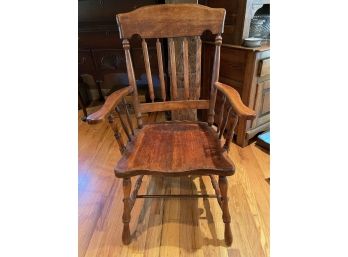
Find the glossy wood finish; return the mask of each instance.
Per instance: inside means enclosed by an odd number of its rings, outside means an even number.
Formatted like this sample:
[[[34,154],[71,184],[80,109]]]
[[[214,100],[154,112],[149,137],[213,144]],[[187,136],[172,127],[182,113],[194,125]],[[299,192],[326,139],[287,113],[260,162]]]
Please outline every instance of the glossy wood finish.
[[[215,84],[218,80],[219,79],[220,61],[220,50],[222,42],[222,38],[220,34],[215,37],[215,48],[214,61],[212,71],[211,80],[210,99],[210,103],[208,117],[208,123],[211,127],[214,121],[215,110],[214,112],[215,107],[217,90],[215,86]]]
[[[186,37],[183,40],[182,46],[183,52],[183,60],[184,78],[184,99],[187,100],[188,100],[190,96],[189,95],[189,62],[188,41]]]
[[[232,106],[233,109],[237,114],[239,116],[246,119],[254,119],[256,115],[255,111],[251,109],[244,105],[241,99],[239,94],[236,90],[229,86],[225,84],[218,82],[215,83],[216,88],[224,94],[224,97],[227,97],[228,100]]]
[[[145,39],[142,39],[142,44],[144,60],[146,72],[147,80],[149,91],[151,101],[154,102],[154,90],[152,78],[151,71],[150,63],[149,58],[149,56],[147,44]]]
[[[114,136],[119,146],[120,151],[123,155],[124,151],[125,153],[126,147],[121,136],[121,134],[117,124],[113,115],[112,114],[108,116],[108,121],[111,128],[114,134]]]
[[[128,124],[133,136],[135,135],[135,134],[132,122],[128,108],[127,103],[125,99],[125,97],[122,98],[122,102],[126,115]]]
[[[227,245],[231,245],[232,243],[232,234],[230,226],[231,219],[228,206],[228,198],[227,194],[228,186],[228,182],[226,176],[219,176],[219,187],[221,194],[221,199],[222,215],[223,221],[225,224],[225,231],[224,236],[225,234],[225,240]]]
[[[121,156],[111,130],[105,122],[90,126],[78,118],[83,114],[81,110],[76,118],[78,125],[78,191],[78,257],[85,257],[111,256],[116,257],[164,257],[168,256],[189,257],[224,257],[228,256],[245,257],[255,256],[260,257],[269,257],[269,249],[270,245],[269,236],[270,231],[269,210],[270,203],[269,194],[270,188],[265,179],[264,173],[269,171],[269,155],[253,144],[243,148],[233,143],[228,154],[235,164],[237,173],[228,178],[228,185],[229,209],[231,217],[231,229],[233,233],[233,243],[231,247],[226,247],[224,240],[224,230],[225,226],[221,218],[222,212],[218,201],[213,198],[204,199],[200,198],[171,199],[155,198],[137,199],[132,210],[132,217],[129,224],[132,242],[128,245],[122,244],[122,236],[123,188],[121,179],[116,179],[112,171],[116,162]],[[139,190],[139,194],[214,194],[216,194],[209,177],[164,177],[144,176],[142,184]],[[163,121],[164,117],[163,113],[153,113],[144,119],[144,123]],[[87,108],[90,114],[100,107]],[[132,185],[136,184],[136,177],[131,177]],[[126,139],[125,133],[121,136]],[[119,119],[116,117],[119,126]]]
[[[142,128],[143,123],[141,118],[141,114],[139,110],[139,102],[137,86],[134,71],[133,64],[130,52],[130,45],[129,40],[125,39],[123,41],[123,46],[125,53],[126,58],[127,70],[128,78],[130,86],[134,89],[133,96],[133,106],[135,111],[135,115],[137,119],[138,127],[138,128]]]
[[[196,61],[195,68],[196,66],[195,75],[195,83],[196,91],[194,97],[190,97],[192,98],[190,99],[195,98],[199,99],[200,95],[201,83],[201,65],[202,43],[201,39],[198,35],[196,38],[196,58],[195,63]]]
[[[134,91],[133,90],[133,87],[129,86],[129,87],[124,88],[113,93],[109,96],[102,107],[97,111],[91,114],[87,117],[87,121],[90,125],[91,124],[97,123],[105,120],[108,116],[122,100],[122,98]]]
[[[124,204],[124,208],[122,217],[123,225],[124,223],[122,234],[122,240],[125,245],[129,244],[131,240],[130,235],[130,231],[129,224],[131,217],[131,201],[130,197],[131,189],[131,180],[130,178],[127,178],[123,179],[123,193],[124,197],[123,200]]]
[[[234,172],[234,165],[224,151],[218,139],[215,131],[205,123],[185,122],[169,122],[165,123],[152,124],[144,126],[137,136],[136,140],[128,145],[125,153],[115,167],[115,175],[118,177],[127,177],[137,175],[159,175],[172,176],[195,175],[207,175],[211,174],[224,175],[232,175]]]
[[[146,103],[140,104],[140,111],[144,113],[148,112],[165,111],[171,110],[192,109],[208,109],[209,107],[209,101],[207,100],[189,100],[187,101],[183,100],[181,101],[170,101],[166,102]]]
[[[205,30],[209,30],[212,34],[223,33],[223,28],[225,16],[225,9],[221,8],[209,8],[209,7],[196,4],[167,4],[163,5],[157,5],[141,7],[131,12],[116,15],[117,21],[119,26],[120,38],[130,38],[134,35],[137,34],[144,38],[165,38],[185,36],[194,36],[201,35]]]
[[[173,38],[169,38],[168,40],[169,50],[170,68],[171,87],[171,98],[172,100],[176,100],[177,98],[177,79],[176,68],[175,49],[175,44]]]
[[[220,67],[219,82],[223,83],[236,90],[240,96],[243,104],[249,108],[254,110],[256,114],[256,118],[252,121],[242,118],[237,125],[236,132],[236,142],[241,146],[246,146],[251,138],[257,134],[263,131],[269,130],[270,126],[270,110],[269,106],[270,92],[270,79],[268,61],[269,63],[270,51],[269,45],[263,45],[257,48],[248,48],[235,45],[221,44],[221,62]],[[202,98],[209,97],[211,90],[211,86],[210,82],[212,77],[212,67],[214,59],[215,49],[215,44],[212,42],[203,42],[202,83]],[[215,110],[216,113],[214,123],[218,124],[222,100],[222,95],[217,95]],[[202,119],[206,118],[207,114],[203,113]],[[261,69],[264,75],[260,76]]]
[[[131,137],[130,130],[122,114],[119,105],[115,106],[115,111],[120,119],[121,126],[129,141],[125,147],[117,127],[114,123],[113,116],[108,107],[102,113],[109,114],[109,122],[113,130],[123,156],[118,162],[114,170],[116,176],[124,179],[124,210],[123,219],[124,227],[122,235],[123,244],[129,244],[131,240],[129,227],[130,213],[140,185],[131,193],[130,177],[148,175],[168,176],[219,175],[219,188],[221,195],[217,195],[223,214],[223,220],[225,224],[225,241],[227,245],[231,245],[232,239],[227,199],[227,182],[226,177],[234,174],[235,166],[228,156],[229,147],[238,116],[244,118],[251,119],[256,115],[242,103],[237,93],[232,90],[226,85],[219,83],[220,49],[222,42],[221,34],[223,27],[225,11],[220,9],[211,9],[196,5],[183,5],[179,4],[144,7],[132,12],[117,15],[117,19],[125,53],[129,82],[133,95],[133,108],[138,124],[138,129]],[[211,30],[216,34],[214,64],[212,72],[211,93],[209,100],[190,100],[189,83],[190,83],[189,68],[188,38],[184,37],[179,45],[177,38],[181,36],[196,36],[205,30]],[[154,91],[146,38],[151,37],[159,38],[168,37],[170,62],[171,94],[174,101],[160,102],[154,102]],[[130,51],[130,43],[128,39],[134,34],[139,34],[142,38],[142,47],[151,103],[141,104],[139,102],[136,81]],[[181,122],[175,121],[162,123],[143,125],[142,113],[169,110],[191,109],[209,109],[208,123],[204,122]],[[236,114],[235,122],[231,123],[228,116],[224,117],[222,111],[218,131],[213,128],[215,102],[218,89],[224,95],[224,99]],[[184,100],[176,101],[178,96],[177,71],[177,64],[183,65],[178,70],[183,73],[180,95]],[[177,63],[175,48],[181,46],[182,54],[182,63]],[[226,143],[223,147],[220,139],[224,132],[222,128],[223,123],[227,131]],[[126,93],[116,92],[123,99]],[[197,49],[200,50],[200,40],[197,40]],[[201,21],[203,13],[205,17],[205,22]],[[230,125],[222,122],[225,118]],[[200,58],[199,53],[196,57],[197,62]],[[172,194],[164,194],[165,198]],[[191,16],[187,16],[189,11]]]
[[[163,64],[162,51],[161,44],[158,38],[156,41],[157,61],[158,60],[159,75],[161,90],[161,96],[163,101],[167,100],[166,99],[166,93],[165,84],[163,68]]]

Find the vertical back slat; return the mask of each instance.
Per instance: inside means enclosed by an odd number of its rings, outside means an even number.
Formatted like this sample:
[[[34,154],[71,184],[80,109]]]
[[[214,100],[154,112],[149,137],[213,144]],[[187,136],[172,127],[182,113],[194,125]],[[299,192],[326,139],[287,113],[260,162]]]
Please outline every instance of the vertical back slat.
[[[188,41],[186,37],[185,36],[182,43],[183,53],[183,60],[184,78],[184,99],[187,100],[189,99],[189,67],[188,50]]]
[[[141,116],[141,114],[139,111],[139,103],[137,87],[135,77],[132,61],[130,51],[130,44],[128,39],[124,39],[122,42],[125,53],[127,70],[128,77],[129,83],[133,88],[133,103],[135,114],[135,115],[137,119],[138,128],[142,128],[143,124]]]
[[[148,85],[150,98],[153,103],[154,101],[154,91],[152,77],[150,64],[148,50],[147,44],[145,40],[146,39],[142,39],[142,46],[144,59],[145,67],[147,78]]]
[[[215,86],[215,82],[217,82],[219,77],[220,61],[220,50],[222,42],[222,38],[220,34],[218,34],[215,38],[215,51],[213,68],[211,86],[211,91],[209,107],[208,118],[208,123],[210,127],[214,122],[214,117],[215,113],[214,111],[216,99],[217,89]]]
[[[195,86],[197,91],[196,94],[197,98],[199,99],[200,94],[201,80],[201,45],[202,45],[200,36],[197,36],[196,41],[196,69],[195,73],[196,75]]]
[[[130,116],[127,105],[127,103],[124,97],[122,99],[122,103],[123,103],[126,114],[127,120],[133,136],[135,135],[133,126]]]
[[[158,62],[159,76],[161,91],[161,96],[163,101],[167,100],[166,99],[165,81],[164,78],[163,63],[162,54],[161,43],[157,37],[156,45],[157,55]]]
[[[176,69],[175,50],[175,46],[173,38],[169,38],[168,40],[169,44],[170,66],[171,72],[171,89],[172,99],[175,100],[177,99],[177,80]]]

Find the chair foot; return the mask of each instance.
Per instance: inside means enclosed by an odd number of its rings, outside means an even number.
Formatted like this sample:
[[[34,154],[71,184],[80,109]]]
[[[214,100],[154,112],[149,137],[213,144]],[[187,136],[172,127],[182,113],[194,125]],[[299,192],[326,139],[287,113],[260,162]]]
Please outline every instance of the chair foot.
[[[125,245],[128,245],[131,241],[130,235],[130,231],[129,224],[131,216],[130,211],[131,213],[130,199],[131,183],[131,179],[129,178],[124,178],[123,181],[123,186],[124,200],[123,198],[124,205],[124,209],[122,219],[124,225],[123,228],[122,236],[122,240]]]
[[[123,244],[128,245],[130,244],[131,240],[130,235],[130,231],[129,224],[124,224],[122,235],[122,240]]]
[[[225,242],[227,246],[231,246],[232,244],[233,239],[231,230],[230,225],[230,223],[225,223],[225,233],[224,231]]]
[[[228,206],[228,198],[227,194],[228,188],[228,182],[226,176],[219,176],[219,186],[221,194],[221,199],[222,217],[223,221],[225,224],[225,228],[224,235],[226,244],[229,246],[231,245],[233,240],[230,224],[231,219]]]

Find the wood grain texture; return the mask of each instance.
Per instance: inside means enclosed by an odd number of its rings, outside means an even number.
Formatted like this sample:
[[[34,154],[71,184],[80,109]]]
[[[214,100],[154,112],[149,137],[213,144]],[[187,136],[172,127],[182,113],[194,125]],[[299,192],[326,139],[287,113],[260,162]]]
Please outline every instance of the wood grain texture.
[[[256,115],[255,111],[251,109],[244,105],[242,101],[238,92],[233,88],[225,84],[218,82],[215,83],[216,88],[220,91],[225,95],[232,106],[233,110],[235,111],[237,115],[246,119],[254,119]]]
[[[169,38],[168,40],[169,50],[170,73],[171,85],[171,90],[172,100],[176,100],[177,98],[177,80],[176,67],[175,48],[175,44],[173,38]]]
[[[134,70],[130,50],[130,44],[129,40],[125,39],[122,42],[125,54],[126,59],[127,73],[130,86],[133,88],[133,105],[135,112],[135,113],[137,120],[138,128],[141,128],[143,124],[142,117],[141,119],[141,114],[138,109],[139,104],[139,100],[137,87]]]
[[[258,77],[258,69],[260,66],[260,61],[266,59],[270,58],[270,51],[269,44],[263,45],[261,47],[252,49],[230,44],[221,44],[221,62],[220,67],[219,82],[223,83],[232,87],[237,90],[241,97],[243,103],[257,113],[260,111],[255,104],[258,96],[257,91],[258,86],[261,82],[269,80],[269,74],[262,77]],[[246,146],[251,137],[269,128],[269,116],[267,115],[260,118],[264,121],[268,123],[268,125],[263,124],[258,121],[258,115],[252,123],[250,120],[241,119],[237,126],[236,133],[237,144],[241,146]],[[203,45],[202,80],[202,96],[206,98],[210,95],[211,87],[212,64],[214,57],[214,50],[215,46],[214,42],[203,41]],[[217,98],[215,109],[215,112],[219,110],[220,99]],[[226,33],[223,34],[223,42],[227,42]],[[268,105],[259,105],[260,109]],[[203,119],[207,117],[204,115]]]
[[[144,38],[164,38],[186,36],[194,36],[201,35],[206,30],[210,30],[212,34],[223,33],[223,28],[226,10],[222,8],[210,8],[206,6],[195,4],[162,4],[142,7],[130,12],[116,15],[117,22],[119,26],[120,38],[130,38],[134,35],[137,34]]]
[[[209,113],[208,122],[180,122],[176,121],[143,125],[142,118],[142,109],[152,111],[156,108],[185,109],[189,107],[208,107],[208,101],[188,100],[190,96],[189,87],[190,78],[189,71],[188,40],[184,37],[182,43],[182,53],[176,62],[175,46],[180,49],[180,45],[177,40],[182,30],[186,31],[184,36],[198,36],[193,34],[197,23],[200,31],[210,29],[209,20],[214,14],[218,14],[220,9],[208,10],[197,5],[166,5],[158,8],[154,6],[146,8],[140,8],[134,11],[117,16],[121,38],[127,31],[132,31],[130,36],[138,33],[142,38],[142,46],[150,98],[153,104],[139,105],[138,95],[133,66],[130,54],[130,44],[128,38],[124,38],[123,43],[126,59],[129,82],[133,90],[133,105],[139,129],[132,138],[118,105],[115,110],[119,114],[120,122],[129,141],[125,148],[119,132],[115,133],[117,141],[120,145],[120,150],[123,156],[118,162],[114,170],[116,177],[123,178],[124,205],[122,219],[123,223],[122,242],[127,245],[132,242],[131,229],[131,213],[140,184],[136,183],[135,191],[131,192],[131,177],[138,175],[156,175],[173,177],[186,176],[219,175],[219,188],[221,195],[217,195],[222,212],[223,222],[225,223],[224,238],[226,245],[230,245],[232,241],[232,235],[230,227],[230,216],[228,208],[228,189],[227,176],[234,174],[235,168],[227,153],[238,118],[237,116],[232,126],[232,132],[227,133],[226,142],[223,148],[217,132],[212,126],[214,119],[214,109],[218,86],[220,62],[220,50],[222,42],[221,32],[216,32],[215,43],[215,53],[211,84],[211,93],[209,103]],[[154,103],[154,94],[148,49],[145,39],[149,34],[161,39],[161,31],[156,30],[172,18],[174,22],[165,28],[167,34],[174,35],[168,39],[169,46],[171,87],[171,95],[174,102],[169,102]],[[233,92],[227,91],[221,85],[220,91],[224,94],[232,108],[239,115],[245,115],[247,107],[239,105]],[[165,235],[162,239],[164,243],[172,245],[175,241],[165,239],[170,236],[176,231],[174,226],[164,226]],[[195,20],[190,23],[183,14],[191,10]],[[171,256],[174,252],[169,249],[159,254],[163,256]],[[214,24],[223,27],[225,11],[223,11],[222,22],[214,20]],[[200,16],[203,11],[207,11],[204,23],[200,24]],[[112,114],[109,121],[112,128],[116,128]],[[178,216],[174,211],[164,213],[164,217],[173,215]],[[164,19],[157,19],[166,11],[169,16]],[[184,29],[179,26],[182,20],[186,21]],[[177,101],[178,93],[185,101]],[[175,183],[180,182],[175,178],[171,180]],[[180,76],[177,80],[177,67]],[[135,33],[134,28],[142,32]],[[181,90],[178,92],[178,82]],[[139,13],[143,15],[140,20]],[[219,125],[222,126],[222,118]],[[182,13],[177,11],[181,8]]]
[[[123,107],[125,111],[127,119],[128,124],[131,130],[133,137],[135,134],[133,124],[131,119],[127,104],[127,103],[124,97],[123,96],[122,101]]]
[[[269,75],[270,73],[270,58],[266,58],[268,59],[264,59],[259,62],[259,66],[258,75],[262,77],[263,76]]]
[[[196,56],[195,63],[196,61],[195,70],[195,85],[196,89],[195,96],[198,100],[200,96],[201,82],[201,64],[202,46],[202,42],[200,36],[197,36],[196,39]],[[193,98],[192,96],[191,99]]]
[[[183,42],[182,40],[183,56],[183,60],[184,78],[184,99],[187,100],[189,99],[189,57],[188,42],[187,37],[184,37]]]
[[[105,120],[111,112],[115,109],[116,105],[120,103],[121,102],[123,97],[124,97],[132,92],[133,92],[133,88],[129,85],[128,87],[118,90],[111,94],[106,100],[103,106],[97,111],[89,115],[86,120],[90,124],[94,124]]]
[[[118,115],[119,116],[121,125],[128,138],[129,142],[130,141],[132,140],[131,136],[131,132],[129,132],[129,131],[124,118],[121,113],[119,106],[116,106],[115,111],[116,109],[116,112]]]
[[[232,243],[233,237],[232,239],[232,234],[230,226],[231,218],[229,211],[228,204],[228,181],[226,177],[227,176],[219,176],[219,180],[218,180],[220,192],[221,192],[221,197],[222,217],[223,221],[225,224],[225,228],[224,232],[226,244],[230,246]]]
[[[154,90],[152,78],[150,63],[148,49],[147,44],[145,39],[142,39],[142,46],[144,59],[146,74],[147,78],[147,82],[149,91],[150,98],[153,103],[155,98],[154,94]]]
[[[157,61],[158,60],[159,77],[161,90],[161,96],[163,101],[167,100],[166,99],[166,95],[165,82],[164,78],[163,63],[162,52],[161,43],[158,38],[156,41]]]
[[[111,128],[114,134],[114,136],[119,146],[120,152],[123,153],[126,149],[126,147],[121,136],[120,130],[118,129],[118,125],[115,121],[115,118],[113,114],[109,114],[108,119],[109,125]]]
[[[222,212],[216,199],[142,199],[138,199],[133,207],[130,227],[132,242],[128,245],[122,245],[122,212],[123,208],[122,201],[123,196],[122,179],[115,179],[112,169],[120,156],[117,144],[113,139],[113,134],[106,124],[102,123],[90,126],[76,117],[78,122],[78,173],[79,177],[78,230],[78,257],[99,257],[110,256],[117,257],[144,256],[148,257],[170,255],[192,257],[224,257],[228,256],[245,257],[255,256],[260,257],[269,257],[269,185],[264,178],[263,171],[268,165],[264,163],[269,161],[269,155],[261,151],[256,156],[255,151],[255,143],[243,148],[232,143],[229,154],[236,165],[236,173],[228,179],[229,183],[228,187],[229,207],[231,218],[231,228],[233,235],[233,245],[227,248],[224,243],[224,224],[221,218]],[[139,193],[144,194],[183,193],[196,194],[196,192],[214,194],[209,177],[196,177],[166,178],[145,176]],[[153,113],[143,121],[163,121],[163,113]],[[88,108],[88,112],[92,112],[100,107]]]
[[[181,101],[169,101],[165,102],[147,103],[140,104],[139,108],[140,108],[141,112],[146,113],[146,112],[167,111],[171,110],[190,109],[208,109],[209,107],[209,101],[207,100],[183,100]]]
[[[193,175],[214,174],[226,176],[234,174],[234,166],[232,162],[225,153],[222,147],[215,131],[205,123],[187,122],[166,122],[168,123],[150,124],[145,126],[138,134],[134,142],[130,142],[127,146],[125,153],[115,167],[115,175],[118,177],[124,177],[144,174],[147,175],[161,175],[172,176]]]
[[[211,127],[212,123],[213,125],[215,112],[214,110],[216,101],[217,90],[215,86],[215,82],[217,82],[219,78],[220,62],[220,53],[222,41],[222,38],[220,34],[215,36],[215,50],[213,66],[212,73],[211,82],[210,99],[210,103],[208,115],[208,123]]]

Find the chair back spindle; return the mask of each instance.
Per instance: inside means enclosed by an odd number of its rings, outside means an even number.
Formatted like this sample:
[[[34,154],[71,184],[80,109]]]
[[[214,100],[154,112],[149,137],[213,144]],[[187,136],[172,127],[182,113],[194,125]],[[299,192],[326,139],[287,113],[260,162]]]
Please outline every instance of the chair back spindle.
[[[188,41],[186,37],[185,36],[182,42],[183,58],[184,80],[184,98],[185,100],[189,100],[190,96],[189,95],[189,62],[188,45]]]
[[[148,86],[149,89],[149,93],[151,101],[154,102],[155,97],[154,94],[153,82],[152,80],[151,69],[150,65],[148,49],[147,44],[145,40],[146,39],[142,39],[142,45],[144,60],[146,73]]]
[[[228,106],[230,107],[228,107],[226,115],[225,120],[222,127],[219,130],[219,139],[221,139],[224,132],[226,128],[227,124],[229,120],[230,113],[232,109],[231,105]]]
[[[122,104],[123,104],[127,119],[128,123],[129,126],[133,136],[135,135],[135,134],[132,122],[130,116],[130,114],[128,108],[127,103],[124,97],[122,99]]]
[[[224,112],[226,100],[226,96],[224,95],[223,94],[222,101],[222,102],[220,110],[219,122],[218,123],[217,132],[218,134],[220,130],[221,132],[222,127],[222,124],[224,116]]]
[[[195,86],[196,90],[195,95],[198,100],[200,96],[201,78],[201,54],[202,50],[201,45],[202,47],[202,42],[200,36],[196,36],[196,41],[195,39],[196,47],[196,58],[195,62],[196,62],[195,68],[196,66],[195,75]]]
[[[139,130],[140,129],[141,129],[143,125],[143,123],[139,109],[139,103],[138,94],[135,76],[132,60],[130,52],[130,44],[128,39],[124,39],[122,43],[125,52],[127,71],[129,83],[133,88],[133,103],[135,114],[137,121]]]
[[[123,115],[122,117],[121,112],[119,106],[116,106],[115,110],[117,113],[120,119],[121,125],[128,138],[129,141],[131,141],[131,137],[130,132],[129,132],[125,121]]]
[[[214,119],[214,110],[216,94],[216,89],[213,85],[218,80],[219,72],[220,50],[225,17],[225,9],[219,8],[212,8],[200,5],[186,4],[166,4],[164,5],[158,5],[142,7],[130,12],[116,15],[120,36],[123,40],[123,46],[125,53],[129,84],[134,88],[133,93],[134,109],[139,129],[143,126],[142,113],[149,112],[190,109],[208,109],[208,123],[212,126]],[[209,31],[216,36],[215,42],[216,46],[215,51],[211,96],[209,100],[200,99],[201,67],[201,55],[202,47],[201,36],[205,31]],[[150,99],[151,103],[139,103],[138,93],[130,51],[130,45],[129,40],[135,35],[140,36]],[[156,97],[152,71],[150,64],[151,57],[148,48],[150,43],[149,39],[155,39],[161,101],[156,101]],[[161,39],[168,39],[169,65],[170,85],[166,85],[163,63]],[[176,54],[176,48],[181,48],[182,58],[182,63],[179,65]],[[169,86],[171,98],[170,100],[166,100],[166,86]],[[195,56],[190,57],[191,53],[189,49],[196,49]],[[190,71],[195,73],[195,77],[190,77]],[[191,61],[195,66],[195,68],[190,68]],[[190,91],[190,85],[196,89]],[[193,37],[196,42],[191,42]]]
[[[162,55],[161,44],[160,40],[157,37],[156,44],[157,58],[158,62],[159,76],[161,91],[161,95],[163,102],[166,100],[166,95],[165,82],[164,78],[163,63]]]
[[[119,146],[119,148],[122,155],[125,152],[126,148],[123,142],[120,131],[119,130],[116,122],[115,121],[113,113],[110,113],[108,117],[108,121],[111,128],[114,134],[114,136]]]
[[[225,140],[224,149],[226,149],[228,152],[230,147],[230,143],[231,143],[235,128],[238,122],[238,117],[237,115],[233,113],[233,115],[234,119],[230,129],[228,129]]]
[[[170,70],[171,76],[170,74],[171,82],[171,95],[173,100],[176,100],[177,98],[177,80],[176,67],[175,48],[175,44],[173,38],[169,38],[168,40],[169,50],[170,66]]]
[[[219,78],[220,60],[220,50],[222,42],[222,38],[220,34],[218,34],[215,38],[215,50],[213,68],[211,84],[211,90],[209,106],[208,119],[208,123],[211,127],[213,125],[215,112],[214,111],[216,99],[217,92],[217,88],[215,86],[215,82],[217,82]]]

